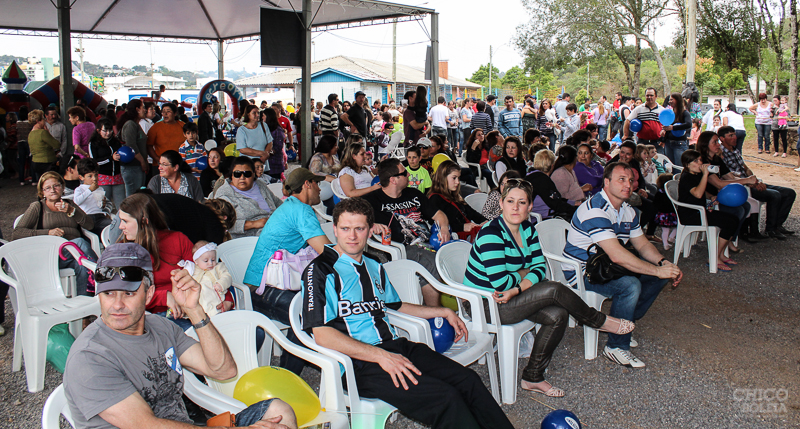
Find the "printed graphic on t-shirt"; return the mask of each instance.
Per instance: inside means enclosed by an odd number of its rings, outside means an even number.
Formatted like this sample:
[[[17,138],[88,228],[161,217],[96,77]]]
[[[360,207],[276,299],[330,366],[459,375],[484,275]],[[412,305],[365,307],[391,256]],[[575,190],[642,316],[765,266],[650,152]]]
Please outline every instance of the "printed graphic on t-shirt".
[[[187,414],[184,403],[180,400],[183,386],[182,377],[182,368],[179,372],[171,363],[178,361],[174,355],[174,349],[170,348],[163,357],[148,357],[146,363],[147,369],[142,372],[142,377],[151,382],[151,386],[143,386],[140,393],[152,410],[154,415],[162,419],[185,421]],[[174,360],[168,357],[172,353]]]

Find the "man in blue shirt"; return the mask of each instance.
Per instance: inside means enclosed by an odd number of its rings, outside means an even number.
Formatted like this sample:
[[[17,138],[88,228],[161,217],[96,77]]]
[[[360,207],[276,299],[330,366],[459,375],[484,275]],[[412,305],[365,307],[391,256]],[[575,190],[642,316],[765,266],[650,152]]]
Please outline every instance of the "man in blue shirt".
[[[574,287],[577,282],[576,275],[583,275],[586,289],[613,299],[610,316],[630,320],[635,322],[643,317],[667,282],[673,279],[673,287],[677,287],[683,275],[680,269],[671,263],[644,236],[640,225],[638,212],[626,202],[631,193],[634,175],[629,165],[619,162],[606,165],[603,190],[582,204],[573,216],[563,255],[579,263],[582,273],[565,272],[568,282]],[[592,284],[585,275],[586,262],[589,258],[589,249],[594,243],[608,254],[613,262],[638,275],[625,276],[602,284]],[[618,364],[634,368],[645,367],[644,363],[630,352],[630,348],[638,346],[629,334],[621,335],[609,334],[603,353],[606,358]],[[622,246],[630,242],[638,253],[638,257]]]
[[[509,95],[504,98],[506,109],[499,113],[498,125],[498,129],[504,137],[514,136],[521,137],[522,135],[522,129],[521,120],[522,116],[519,110],[515,106],[513,96]]]
[[[359,197],[343,200],[333,209],[334,231],[338,244],[325,246],[324,252],[307,267],[303,277],[303,330],[313,333],[316,344],[348,355],[352,360],[360,396],[384,400],[411,417],[435,428],[513,428],[509,420],[475,372],[419,343],[415,343],[399,337],[387,320],[386,308],[421,318],[443,317],[453,326],[456,334],[455,341],[468,338],[465,325],[452,310],[442,307],[429,307],[402,302],[383,268],[378,262],[362,254],[374,222],[374,213],[371,205]]]

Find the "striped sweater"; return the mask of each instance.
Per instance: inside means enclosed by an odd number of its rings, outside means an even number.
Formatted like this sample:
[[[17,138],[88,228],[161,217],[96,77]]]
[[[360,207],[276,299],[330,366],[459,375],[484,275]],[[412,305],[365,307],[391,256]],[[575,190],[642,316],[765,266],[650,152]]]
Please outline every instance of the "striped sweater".
[[[501,216],[484,225],[478,235],[470,253],[464,280],[465,285],[489,291],[506,291],[519,284],[524,279],[516,272],[523,268],[529,269],[530,273],[523,277],[535,284],[545,279],[546,274],[545,261],[534,226],[527,220],[520,225],[520,233],[524,245],[521,249],[512,237],[511,233]]]

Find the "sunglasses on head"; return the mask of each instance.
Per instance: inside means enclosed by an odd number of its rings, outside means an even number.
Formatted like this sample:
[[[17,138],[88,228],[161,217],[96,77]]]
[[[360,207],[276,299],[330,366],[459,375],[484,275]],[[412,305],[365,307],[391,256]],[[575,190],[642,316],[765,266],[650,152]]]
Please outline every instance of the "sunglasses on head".
[[[233,171],[232,176],[235,178],[239,178],[243,176],[246,178],[249,178],[253,176],[253,172],[248,170],[249,171],[244,171],[236,170],[238,171]]]
[[[146,272],[143,268],[131,266],[124,267],[98,267],[94,273],[94,278],[97,283],[104,283],[112,280],[115,276],[119,276],[121,280],[129,282],[140,282],[144,277]]]
[[[532,190],[533,188],[531,183],[523,179],[517,178],[511,178],[506,180],[506,188],[527,188]]]

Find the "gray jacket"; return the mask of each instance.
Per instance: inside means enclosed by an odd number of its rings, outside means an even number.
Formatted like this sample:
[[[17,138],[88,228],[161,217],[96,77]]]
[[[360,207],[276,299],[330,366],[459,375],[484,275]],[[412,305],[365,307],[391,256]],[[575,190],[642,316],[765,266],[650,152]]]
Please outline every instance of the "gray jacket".
[[[255,180],[254,185],[258,187],[262,195],[270,208],[269,213],[261,209],[256,201],[241,194],[234,189],[227,179],[226,183],[217,190],[214,197],[226,200],[232,204],[236,212],[236,221],[233,227],[229,232],[233,238],[252,236],[257,236],[261,233],[261,228],[255,229],[244,230],[245,221],[251,221],[269,217],[282,204],[282,200],[271,192],[265,182],[260,180]]]

